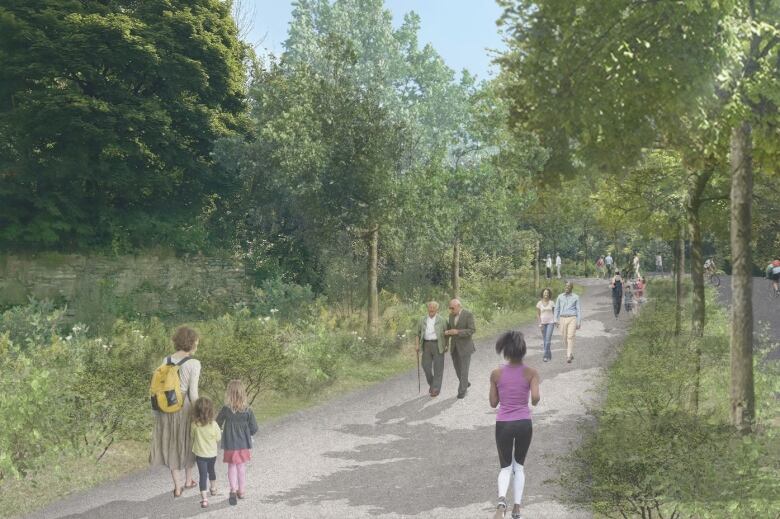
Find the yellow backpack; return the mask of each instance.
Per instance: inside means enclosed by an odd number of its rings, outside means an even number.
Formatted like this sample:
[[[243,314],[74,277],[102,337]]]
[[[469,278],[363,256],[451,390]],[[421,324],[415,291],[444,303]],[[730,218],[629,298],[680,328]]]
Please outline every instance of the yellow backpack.
[[[181,384],[179,371],[181,366],[192,357],[188,356],[177,363],[173,362],[171,357],[166,358],[166,363],[158,367],[153,374],[150,387],[151,405],[153,410],[168,413],[175,413],[182,409],[184,402],[184,396],[181,389]]]

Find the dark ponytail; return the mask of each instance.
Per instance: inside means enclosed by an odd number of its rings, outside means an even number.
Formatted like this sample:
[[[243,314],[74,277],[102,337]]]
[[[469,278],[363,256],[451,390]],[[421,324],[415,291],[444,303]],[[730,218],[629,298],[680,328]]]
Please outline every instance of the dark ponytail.
[[[505,333],[500,336],[496,343],[496,353],[504,356],[505,359],[515,362],[521,362],[526,354],[527,350],[526,343],[522,332],[513,330]]]

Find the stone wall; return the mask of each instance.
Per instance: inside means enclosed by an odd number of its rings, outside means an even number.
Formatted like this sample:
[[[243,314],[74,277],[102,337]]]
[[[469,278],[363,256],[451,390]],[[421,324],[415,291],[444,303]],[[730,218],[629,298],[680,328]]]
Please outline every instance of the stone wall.
[[[211,316],[230,309],[236,304],[248,300],[251,290],[251,281],[241,264],[230,260],[197,256],[183,258],[161,254],[114,257],[46,253],[37,255],[0,255],[0,308],[26,303],[29,298],[46,299],[68,304],[68,317],[85,322],[118,317],[146,317],[150,316],[192,318]]]

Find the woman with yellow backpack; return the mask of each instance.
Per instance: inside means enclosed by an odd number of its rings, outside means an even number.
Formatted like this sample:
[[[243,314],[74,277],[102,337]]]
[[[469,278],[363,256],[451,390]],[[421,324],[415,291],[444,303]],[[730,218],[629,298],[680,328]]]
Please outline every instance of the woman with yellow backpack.
[[[153,374],[150,391],[151,404],[155,417],[149,461],[151,466],[167,466],[170,470],[174,484],[173,497],[179,497],[184,489],[193,488],[199,484],[194,481],[192,475],[195,458],[192,447],[190,407],[198,398],[198,384],[201,371],[201,362],[191,356],[197,351],[199,337],[196,331],[183,325],[177,329],[172,338],[176,352],[165,358]],[[184,485],[179,484],[178,473],[184,469],[185,474]]]

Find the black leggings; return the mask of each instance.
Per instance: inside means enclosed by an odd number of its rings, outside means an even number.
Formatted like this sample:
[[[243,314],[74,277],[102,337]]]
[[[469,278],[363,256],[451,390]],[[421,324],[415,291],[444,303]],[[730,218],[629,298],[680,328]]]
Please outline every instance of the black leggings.
[[[527,419],[512,421],[496,421],[495,435],[500,464],[501,468],[506,468],[512,464],[512,453],[514,448],[514,458],[518,464],[523,465],[532,440],[532,421]]]
[[[207,482],[207,475],[209,481],[215,481],[216,479],[215,469],[216,457],[208,458],[204,458],[196,455],[196,461],[199,474],[199,487],[200,491],[206,491],[208,487]]]

